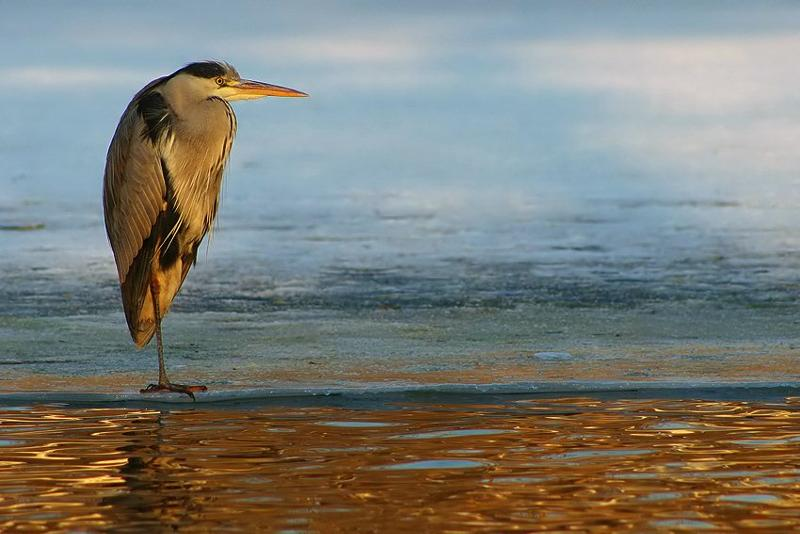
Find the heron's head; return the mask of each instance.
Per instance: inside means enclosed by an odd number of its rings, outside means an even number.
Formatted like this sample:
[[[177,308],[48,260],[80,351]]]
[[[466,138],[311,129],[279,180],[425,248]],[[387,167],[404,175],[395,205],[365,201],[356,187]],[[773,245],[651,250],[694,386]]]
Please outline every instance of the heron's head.
[[[279,97],[307,97],[307,94],[293,89],[251,80],[242,79],[234,67],[227,63],[214,61],[192,63],[175,72],[171,78],[176,81],[180,81],[185,88],[204,98],[217,97],[230,101],[256,99],[270,96]]]

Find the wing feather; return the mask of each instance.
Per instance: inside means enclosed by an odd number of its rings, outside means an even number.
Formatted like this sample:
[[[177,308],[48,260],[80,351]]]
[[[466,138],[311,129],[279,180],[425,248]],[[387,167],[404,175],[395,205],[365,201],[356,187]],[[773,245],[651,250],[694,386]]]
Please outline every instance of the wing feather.
[[[144,122],[135,111],[129,109],[123,117],[110,147],[105,176],[104,206],[107,232],[115,257],[120,281],[124,282],[131,265],[141,246],[149,235],[164,204],[166,193],[166,187],[156,148],[149,139],[143,139],[141,133],[144,127]]]
[[[139,102],[165,78],[160,78],[150,83],[135,96],[123,114],[108,150],[105,172],[103,202],[107,234],[113,251],[122,289],[123,307],[133,335],[147,292],[149,273],[155,247],[151,236],[158,225],[159,216],[164,208],[167,190],[161,164],[161,156],[157,144],[149,134],[148,126],[138,109]]]

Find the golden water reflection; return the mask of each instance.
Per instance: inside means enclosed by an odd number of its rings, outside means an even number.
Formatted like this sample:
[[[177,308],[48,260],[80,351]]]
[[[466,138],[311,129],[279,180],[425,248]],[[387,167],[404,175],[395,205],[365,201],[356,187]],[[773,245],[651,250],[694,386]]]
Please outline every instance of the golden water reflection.
[[[409,402],[377,409],[327,406],[278,406],[237,409],[187,409],[75,408],[53,405],[0,408],[0,531],[87,531],[112,529],[117,531],[213,529],[318,532],[391,530],[455,531],[562,530],[723,530],[800,528],[800,416],[795,404],[659,400],[601,400],[589,398],[525,399],[485,404]]]

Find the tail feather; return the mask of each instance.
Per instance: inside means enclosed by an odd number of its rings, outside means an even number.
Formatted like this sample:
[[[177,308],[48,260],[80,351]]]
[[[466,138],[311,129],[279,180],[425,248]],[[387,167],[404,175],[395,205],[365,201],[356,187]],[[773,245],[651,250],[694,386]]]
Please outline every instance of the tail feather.
[[[169,254],[169,261],[165,263],[165,253],[159,254],[161,241],[167,233],[162,231],[161,225],[156,224],[134,260],[121,287],[123,306],[131,337],[137,346],[145,347],[155,334],[155,311],[150,284],[155,283],[159,290],[159,305],[162,319],[168,312],[174,298],[180,289],[191,267],[194,263],[199,242],[195,243],[187,250]]]
[[[140,249],[121,285],[121,291],[124,311],[131,336],[137,346],[142,347],[148,343],[155,333],[155,324],[150,286],[153,260],[158,240],[157,229],[157,224]]]

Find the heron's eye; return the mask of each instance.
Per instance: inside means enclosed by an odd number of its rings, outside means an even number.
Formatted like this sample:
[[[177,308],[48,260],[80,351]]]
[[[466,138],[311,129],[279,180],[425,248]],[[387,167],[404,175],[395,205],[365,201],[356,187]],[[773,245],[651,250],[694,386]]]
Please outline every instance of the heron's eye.
[[[224,78],[220,77],[217,77],[215,81],[217,85],[221,87],[222,86],[226,83],[225,82]]]

